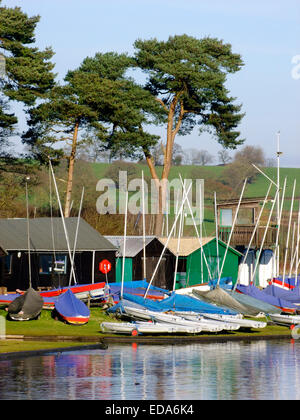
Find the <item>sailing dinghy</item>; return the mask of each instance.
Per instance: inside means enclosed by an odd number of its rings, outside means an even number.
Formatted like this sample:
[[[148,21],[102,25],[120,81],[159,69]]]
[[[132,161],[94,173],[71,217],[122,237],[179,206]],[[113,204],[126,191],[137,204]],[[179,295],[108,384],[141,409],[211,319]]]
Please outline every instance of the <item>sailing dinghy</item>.
[[[76,297],[69,288],[67,291],[58,297],[55,301],[55,310],[63,320],[70,324],[81,325],[86,324],[89,320],[90,315],[90,311],[88,307],[80,300]]]
[[[300,324],[300,316],[294,315],[275,314],[271,314],[269,315],[272,321],[279,325],[287,326],[298,325]]]
[[[176,325],[172,324],[163,323],[143,322],[136,322],[132,323],[128,322],[123,322],[119,323],[113,322],[102,322],[100,325],[102,331],[107,333],[126,334],[135,336],[141,334],[177,334],[181,333],[190,334],[196,334],[202,332],[201,327],[197,326]]]

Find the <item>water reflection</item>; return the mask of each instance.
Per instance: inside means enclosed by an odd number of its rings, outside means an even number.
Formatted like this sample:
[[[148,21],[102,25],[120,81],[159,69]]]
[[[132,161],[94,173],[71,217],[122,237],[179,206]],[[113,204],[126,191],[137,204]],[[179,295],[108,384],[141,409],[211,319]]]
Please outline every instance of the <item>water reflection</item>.
[[[39,357],[26,358],[22,360],[0,361],[0,399],[89,399],[118,400],[122,399],[147,400],[254,399],[300,399],[300,342],[282,341],[260,341],[248,343],[236,342],[181,345],[139,345],[135,343],[131,345],[110,345],[107,350],[94,350],[55,354],[49,354]]]

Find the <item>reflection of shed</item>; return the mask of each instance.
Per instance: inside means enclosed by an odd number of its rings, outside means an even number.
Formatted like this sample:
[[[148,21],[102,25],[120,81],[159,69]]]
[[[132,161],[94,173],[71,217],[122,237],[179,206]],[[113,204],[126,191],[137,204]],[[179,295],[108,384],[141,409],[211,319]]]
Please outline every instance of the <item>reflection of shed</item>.
[[[186,237],[182,237],[180,241],[178,265],[176,281],[176,288],[186,287],[207,282],[209,279],[209,271],[212,279],[218,278],[218,262],[217,255],[219,256],[219,266],[221,269],[226,249],[226,244],[220,240],[218,242],[218,252],[217,254],[216,238],[214,237],[210,237],[202,238],[202,248],[198,238]],[[233,282],[237,279],[239,259],[241,254],[233,248],[229,246],[222,272],[222,277],[231,277]],[[178,239],[173,238],[169,240],[167,248],[175,255],[177,254],[178,244]],[[166,238],[159,238],[165,244],[167,240]]]
[[[143,249],[143,236],[126,236],[125,253],[124,281],[141,280],[144,278],[143,269],[143,262],[144,258]],[[152,275],[154,271],[163,250],[163,244],[154,236],[145,236],[146,262],[146,280],[150,281]],[[152,284],[156,286],[169,289],[171,285],[169,284],[173,270],[173,257],[167,250],[163,256]],[[116,282],[121,282],[122,278],[124,240],[124,236],[105,236],[118,250],[116,256]]]
[[[69,284],[70,271],[71,267],[67,243],[61,218],[36,218],[29,220],[30,232],[30,247],[32,284],[33,288],[65,286]],[[27,219],[0,219],[0,241],[8,252],[6,257],[1,258],[1,283],[10,291],[21,289],[27,289],[29,284],[28,263],[28,246]],[[105,277],[98,269],[101,259],[108,259],[112,264],[112,270],[108,275],[109,281],[114,281],[115,275],[114,257],[116,248],[98,232],[82,219],[80,218],[74,263],[76,275],[76,281],[80,284],[105,281]],[[77,218],[66,218],[65,221],[69,239],[71,252],[73,253],[77,223]]]
[[[258,219],[260,208],[260,204],[265,200],[261,198],[244,198],[241,202],[235,225],[231,239],[231,245],[235,247],[238,246],[247,247],[249,243],[252,233]],[[228,241],[230,233],[237,210],[239,199],[230,199],[221,201],[217,204],[217,208],[219,232],[219,238],[225,242]],[[260,247],[264,235],[265,227],[261,221],[252,242],[252,247]],[[265,239],[264,245],[269,246],[274,245],[276,240],[276,227],[269,227]]]

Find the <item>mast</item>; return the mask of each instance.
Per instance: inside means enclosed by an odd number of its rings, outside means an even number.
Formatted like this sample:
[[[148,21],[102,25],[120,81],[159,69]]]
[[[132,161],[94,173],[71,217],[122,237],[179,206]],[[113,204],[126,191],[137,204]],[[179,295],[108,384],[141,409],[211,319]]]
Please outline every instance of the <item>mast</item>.
[[[80,206],[77,220],[76,231],[74,240],[73,253],[72,257],[74,263],[75,257],[76,248],[77,244],[77,241],[79,229],[80,219],[82,207],[83,200],[84,194],[84,188],[83,186],[82,193],[80,202]],[[71,285],[72,273],[71,271],[70,273],[69,282],[69,286]]]
[[[287,234],[285,251],[284,262],[284,267],[283,271],[282,284],[284,284],[284,281],[286,272],[287,256],[289,243],[290,233],[291,224],[293,209],[294,203],[294,199],[296,184],[296,178],[294,181],[293,187],[292,198],[291,202],[289,219],[288,230]]]
[[[143,229],[143,266],[144,280],[146,280],[146,249],[145,230],[145,200],[144,181],[144,174],[142,170],[142,204],[143,210],[142,208],[143,214],[142,213]]]
[[[170,239],[173,234],[177,221],[180,215],[180,213],[184,205],[186,200],[187,200],[188,194],[192,186],[192,182],[188,188],[187,192],[184,192],[184,196],[178,213],[177,213],[172,227],[168,237],[161,254],[157,264],[153,273],[151,279],[147,288],[144,295],[144,297],[145,299],[151,286],[153,280],[155,276],[165,251],[168,245]]]
[[[280,220],[280,156],[283,152],[280,152],[280,131],[278,131],[277,134],[277,186],[278,190],[277,205],[277,227],[279,230]],[[276,250],[277,256],[276,254],[277,267],[277,271],[276,275],[278,278],[279,274],[279,244],[278,242]]]
[[[277,189],[275,197],[270,211],[268,219],[266,228],[265,229],[261,244],[258,257],[257,257],[255,266],[250,283],[251,284],[253,284],[254,279],[255,275],[259,262],[260,256],[262,251],[266,236],[269,226],[276,201],[279,193],[279,189]]]
[[[219,245],[218,241],[219,237],[218,232],[218,220],[217,209],[217,205],[216,192],[214,192],[214,202],[215,216],[215,220],[216,238],[216,244],[217,262],[217,268],[218,278],[219,276],[220,271],[219,256]]]
[[[178,234],[177,247],[175,265],[174,275],[173,286],[173,291],[175,290],[176,284],[176,279],[178,266],[178,262],[180,250],[180,242],[182,231],[183,213],[183,206],[181,209],[180,216],[179,229]]]
[[[252,242],[256,233],[265,205],[267,202],[268,197],[272,186],[272,182],[271,182],[268,188],[262,207],[261,207],[259,215],[257,219],[255,227],[253,230],[247,249],[246,253],[245,253],[241,264],[239,265],[241,266],[244,264],[248,256]],[[241,274],[239,270],[238,275],[238,277],[233,289],[235,291],[237,287],[238,284],[240,284],[240,278]]]
[[[26,177],[25,187],[26,189],[26,204],[27,222],[27,235],[28,253],[28,261],[29,279],[29,288],[33,287],[32,286],[31,269],[31,263],[30,244],[30,233],[29,214],[28,193],[28,188],[27,181],[30,180],[30,177]]]
[[[195,220],[189,199],[187,197],[187,203],[189,210],[194,226],[198,239],[201,250],[201,255],[203,258],[206,265],[206,266],[210,280],[212,280],[212,276],[210,270],[205,254],[203,250],[203,246],[202,235],[202,229],[199,235],[199,232]],[[181,184],[183,188],[184,194],[186,190],[184,183],[183,183],[181,175],[178,176],[180,176]],[[203,216],[202,213],[202,211],[200,211],[200,221],[201,220]],[[201,196],[201,184],[200,187],[200,198]],[[201,210],[201,204],[200,206],[200,210]]]
[[[123,299],[124,280],[125,266],[125,262],[126,244],[127,226],[127,220],[128,202],[128,191],[126,191],[126,196],[125,211],[124,230],[123,252],[122,267],[122,276],[121,291],[120,298]]]
[[[245,179],[242,190],[240,196],[234,219],[232,225],[229,237],[227,244],[226,249],[222,262],[221,268],[218,276],[218,280],[217,285],[219,286],[222,273],[226,258],[229,246],[234,229],[238,214],[242,198],[246,185],[247,182],[247,178],[245,178]]]
[[[71,267],[71,271],[73,275],[74,283],[77,284],[74,268],[74,262],[72,256],[70,247],[70,243],[68,233],[66,227],[64,214],[63,212],[60,198],[56,181],[53,169],[51,162],[51,160],[49,160],[49,164],[51,171],[55,188],[56,193],[58,201],[64,231],[67,244],[68,251]]]

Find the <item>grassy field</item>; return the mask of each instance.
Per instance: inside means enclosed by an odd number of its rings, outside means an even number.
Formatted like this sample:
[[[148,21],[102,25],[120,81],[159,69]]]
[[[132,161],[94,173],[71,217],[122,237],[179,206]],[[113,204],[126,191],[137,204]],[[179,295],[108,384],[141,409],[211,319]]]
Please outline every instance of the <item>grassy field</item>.
[[[170,173],[170,181],[175,178],[179,178],[179,175],[187,179],[194,179],[194,176],[197,171],[202,175],[204,180],[213,178],[217,180],[220,179],[225,168],[224,166],[207,166],[203,167],[192,165],[184,165],[182,166],[172,166]],[[245,193],[245,197],[264,197],[268,188],[269,182],[262,174],[258,174],[255,180],[252,184],[248,184]],[[286,196],[291,198],[292,192],[294,179],[300,188],[300,168],[280,168],[280,184],[283,185],[285,177],[287,180]],[[103,178],[110,164],[106,163],[90,163],[96,176],[99,179]],[[277,182],[277,167],[272,167],[270,168],[263,168],[263,172],[274,182]],[[137,171],[144,172],[145,176],[150,176],[150,172],[147,165],[136,163]],[[162,167],[157,167],[157,172],[160,177],[162,172]],[[243,180],[237,180],[237,184],[240,181],[242,187]],[[275,193],[275,188],[271,190]]]
[[[179,179],[180,174],[183,179],[204,179],[204,190],[205,194],[204,209],[204,219],[203,234],[210,235],[214,233],[215,228],[213,200],[215,187],[219,189],[217,192],[217,199],[227,187],[220,183],[225,166],[207,166],[203,167],[190,165],[191,166],[174,166],[171,168],[169,180]],[[300,195],[299,191],[300,185],[300,168],[280,168],[280,183],[282,187],[286,177],[287,181],[283,209],[286,213],[290,210],[292,193],[294,180],[296,180],[296,190],[293,210],[298,212]],[[269,186],[269,180],[261,174],[258,174],[253,183],[247,185],[244,194],[245,198],[257,197],[264,198]],[[106,172],[110,165],[105,163],[92,163],[91,165],[97,179],[104,178]],[[277,183],[277,167],[263,168],[263,172],[274,182]],[[150,179],[150,173],[147,165],[143,164],[136,164],[137,174],[144,172],[145,179]],[[174,217],[176,203],[171,198],[170,203],[170,213],[169,222],[171,227]],[[237,194],[228,190],[231,197],[239,197],[239,191],[242,189],[243,179],[237,179],[236,181],[239,187]],[[194,235],[195,233],[193,226],[185,226],[185,235]],[[275,197],[276,189],[273,185],[271,191],[271,196]],[[161,175],[162,167],[157,167],[157,171],[159,176]],[[273,203],[268,203],[265,209],[270,209]],[[192,195],[195,197],[195,190]]]

